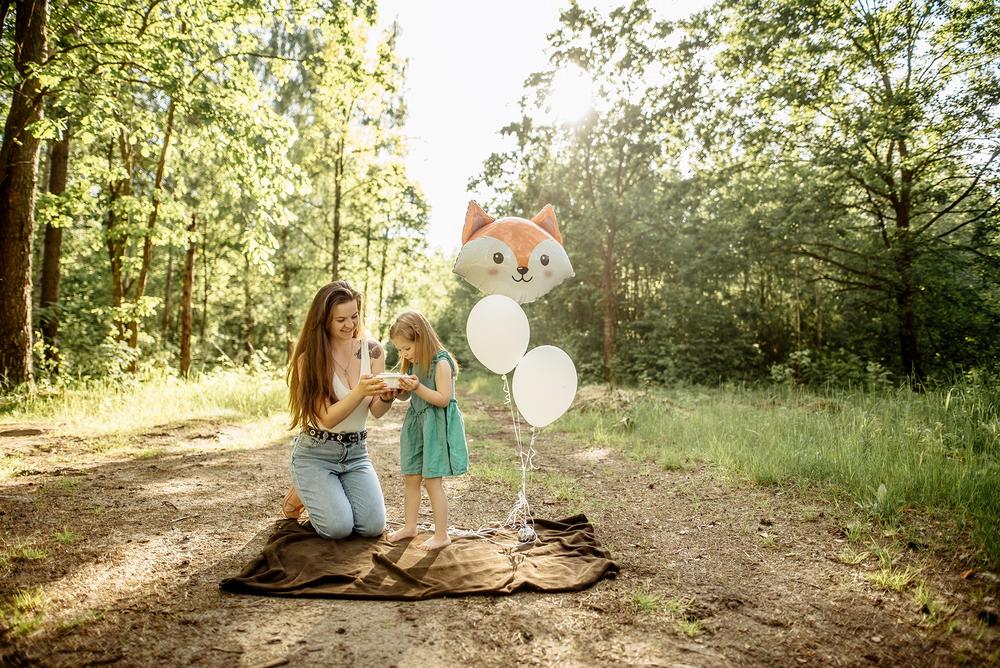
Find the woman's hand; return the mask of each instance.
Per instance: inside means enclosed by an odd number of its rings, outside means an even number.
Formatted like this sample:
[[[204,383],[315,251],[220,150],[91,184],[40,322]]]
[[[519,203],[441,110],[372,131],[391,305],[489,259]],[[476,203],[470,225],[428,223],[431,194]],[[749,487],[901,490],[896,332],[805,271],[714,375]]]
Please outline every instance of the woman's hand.
[[[415,391],[420,384],[418,376],[414,375],[401,376],[399,383],[402,390],[408,392]]]
[[[398,389],[389,389],[389,390],[378,395],[383,402],[388,403],[392,402],[402,391]]]
[[[388,390],[387,386],[383,380],[375,376],[366,374],[361,376],[358,384],[353,391],[359,393],[361,397],[374,396],[383,394]]]

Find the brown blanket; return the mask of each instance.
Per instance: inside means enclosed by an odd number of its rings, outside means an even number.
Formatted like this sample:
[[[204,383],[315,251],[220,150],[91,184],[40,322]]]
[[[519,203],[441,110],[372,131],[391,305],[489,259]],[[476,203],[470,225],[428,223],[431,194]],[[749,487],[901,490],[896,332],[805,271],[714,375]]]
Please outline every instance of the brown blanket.
[[[410,539],[393,544],[382,538],[353,538],[337,541],[321,539],[311,528],[303,528],[293,520],[282,520],[257,557],[238,576],[221,581],[221,588],[229,592],[280,596],[412,600],[444,596],[509,594],[519,590],[558,592],[581,590],[604,578],[614,578],[620,569],[595,539],[593,529],[583,514],[558,521],[535,519],[536,541],[520,547],[506,547],[482,538],[457,538],[445,549],[428,553],[409,546]],[[517,543],[512,533],[496,535],[495,540],[504,543]]]

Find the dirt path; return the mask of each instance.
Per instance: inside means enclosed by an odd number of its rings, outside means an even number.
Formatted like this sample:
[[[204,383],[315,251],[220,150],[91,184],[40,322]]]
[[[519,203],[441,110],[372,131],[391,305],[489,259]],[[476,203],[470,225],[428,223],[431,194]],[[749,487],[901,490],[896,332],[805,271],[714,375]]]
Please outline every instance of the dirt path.
[[[536,461],[547,480],[528,488],[535,515],[556,519],[584,511],[622,568],[620,576],[580,593],[400,602],[279,599],[222,594],[217,583],[237,571],[256,553],[271,530],[287,483],[288,439],[242,448],[256,427],[202,421],[169,426],[147,436],[152,456],[72,455],[73,442],[59,442],[27,425],[0,427],[0,451],[18,454],[31,470],[0,483],[0,525],[7,562],[0,583],[0,599],[8,604],[16,591],[42,588],[44,622],[26,635],[0,637],[0,665],[258,666],[271,665],[435,666],[473,664],[479,666],[957,665],[998,660],[997,628],[976,619],[995,607],[996,587],[926,553],[904,553],[896,565],[922,568],[919,575],[952,611],[930,626],[910,590],[894,594],[874,587],[865,575],[879,567],[875,554],[853,566],[837,557],[853,545],[836,508],[780,491],[747,487],[725,481],[710,468],[667,472],[632,460],[619,451],[600,449],[543,431]],[[451,485],[453,525],[476,526],[501,519],[514,499],[508,484],[485,477],[467,476]],[[390,519],[402,516],[396,440],[402,410],[372,425],[371,448],[385,488]],[[474,467],[477,439],[512,440],[504,411],[469,401],[471,448]]]

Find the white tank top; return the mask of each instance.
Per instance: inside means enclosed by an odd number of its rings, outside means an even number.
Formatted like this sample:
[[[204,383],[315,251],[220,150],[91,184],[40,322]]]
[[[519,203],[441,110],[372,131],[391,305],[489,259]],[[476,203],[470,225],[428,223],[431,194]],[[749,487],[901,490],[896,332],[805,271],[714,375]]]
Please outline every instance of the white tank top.
[[[355,409],[343,420],[328,430],[335,432],[358,432],[365,428],[370,405],[373,397],[365,397]],[[355,385],[360,381],[360,375],[371,374],[371,364],[368,341],[363,339],[359,341],[361,346],[361,360],[360,373]],[[333,387],[334,393],[338,400],[344,399],[352,390],[345,385],[334,371],[333,376]]]

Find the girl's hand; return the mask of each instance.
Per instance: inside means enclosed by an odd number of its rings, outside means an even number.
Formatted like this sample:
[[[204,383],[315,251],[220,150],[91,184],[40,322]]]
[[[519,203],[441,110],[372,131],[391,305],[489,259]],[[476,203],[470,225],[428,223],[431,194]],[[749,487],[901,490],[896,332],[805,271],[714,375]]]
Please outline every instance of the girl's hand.
[[[407,376],[402,376],[399,382],[401,390],[408,392],[416,390],[420,384],[418,375],[409,375]]]
[[[363,375],[360,379],[358,385],[354,388],[354,392],[358,392],[362,397],[379,395],[386,392],[388,388],[383,380],[373,375]]]

